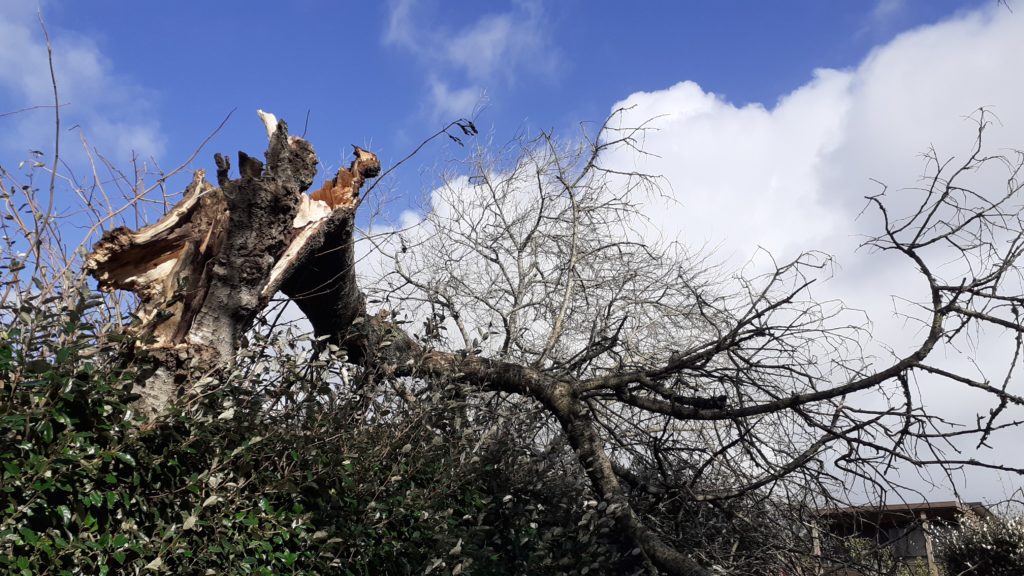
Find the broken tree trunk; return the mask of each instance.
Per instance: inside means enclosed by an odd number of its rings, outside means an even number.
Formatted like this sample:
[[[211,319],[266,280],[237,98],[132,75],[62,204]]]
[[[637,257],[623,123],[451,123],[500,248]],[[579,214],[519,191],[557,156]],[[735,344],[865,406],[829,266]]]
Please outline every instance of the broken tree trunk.
[[[710,573],[690,558],[671,548],[641,522],[629,503],[577,387],[531,367],[474,356],[427,350],[386,315],[369,315],[355,275],[354,219],[363,183],[381,172],[376,155],[356,147],[354,161],[310,197],[304,194],[313,181],[318,161],[311,145],[301,138],[289,137],[285,123],[261,112],[270,140],[265,164],[239,152],[239,178],[230,180],[228,159],[216,155],[218,188],[207,182],[203,171],[198,171],[181,201],[157,223],[134,232],[121,227],[107,232],[87,257],[86,266],[103,290],[132,290],[141,299],[131,331],[137,338],[136,349],[151,361],[152,370],[136,387],[139,410],[149,418],[161,413],[203,375],[215,375],[229,365],[256,315],[279,290],[293,300],[308,318],[317,336],[345,351],[348,361],[395,376],[438,377],[462,382],[481,391],[513,393],[535,399],[557,419],[575,451],[596,493],[610,504],[608,509],[624,535],[635,541],[652,563],[671,575],[705,575]]]
[[[216,372],[232,362],[243,334],[301,261],[310,257],[310,246],[321,246],[347,227],[350,235],[355,201],[332,212],[331,206],[302,194],[312,184],[318,160],[311,145],[303,139],[288,136],[286,123],[275,123],[267,128],[271,136],[264,163],[239,152],[239,178],[230,179],[228,158],[216,154],[218,188],[206,181],[204,170],[197,171],[182,200],[158,222],[134,232],[122,227],[106,232],[87,257],[86,267],[104,290],[122,289],[134,292],[141,299],[131,331],[136,338],[138,351],[150,361],[151,371],[135,388],[140,397],[136,407],[148,418],[161,413],[198,375]],[[372,154],[363,150],[350,171],[346,168],[329,185],[342,179],[346,191],[354,198],[365,178],[379,172],[379,164]],[[352,298],[359,296],[353,285]]]

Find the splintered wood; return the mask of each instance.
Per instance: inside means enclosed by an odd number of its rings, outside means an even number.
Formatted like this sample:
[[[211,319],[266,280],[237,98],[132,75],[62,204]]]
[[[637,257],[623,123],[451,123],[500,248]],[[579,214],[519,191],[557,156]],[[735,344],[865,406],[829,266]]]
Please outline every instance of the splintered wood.
[[[315,179],[319,159],[308,141],[288,134],[287,124],[268,113],[259,111],[269,138],[264,162],[239,151],[236,178],[231,178],[231,162],[226,156],[215,154],[218,187],[208,183],[204,171],[199,169],[179,202],[155,224],[136,230],[120,227],[106,232],[87,257],[85,267],[103,291],[128,290],[140,297],[129,331],[148,366],[141,369],[136,407],[149,418],[162,413],[176,397],[189,391],[196,374],[217,374],[232,363],[256,317],[280,290],[296,300],[305,312],[340,306],[353,312],[344,316],[349,324],[365,307],[355,280],[353,249],[354,216],[363,184],[380,173],[380,163],[374,153],[355,147],[352,165],[342,169],[313,196],[305,194]]]
[[[262,307],[308,254],[312,245],[320,246],[319,239],[334,216],[350,220],[358,204],[361,185],[380,173],[380,163],[375,154],[354,146],[355,159],[310,196],[302,193],[311,182],[317,160],[311,146],[302,138],[287,135],[287,126],[270,113],[258,111],[270,138],[267,169],[256,159],[239,152],[239,180],[228,179],[229,161],[218,154],[218,188],[206,181],[203,169],[196,172],[181,201],[156,223],[136,231],[121,227],[108,231],[88,255],[85,266],[103,291],[128,290],[139,296],[140,302],[131,331],[140,338],[140,346],[152,349],[182,347],[209,340],[206,328],[194,325],[205,307],[216,315],[216,310],[233,308],[221,302],[208,302],[214,272],[228,270],[243,260],[253,258],[261,262],[245,269],[265,269],[259,278],[240,282],[253,285],[255,302],[243,299],[246,317]],[[306,166],[296,182],[288,181],[288,166]],[[233,285],[243,279],[224,277],[223,281]],[[278,202],[284,211],[266,209]],[[254,244],[265,244],[270,253]],[[237,327],[228,336],[237,335]]]
[[[349,168],[341,168],[333,179],[328,181],[318,190],[312,194],[311,199],[325,201],[332,209],[345,208],[354,208],[358,202],[359,191],[366,179],[376,177],[380,171],[380,163],[374,153],[364,150],[357,146],[353,146],[355,158]]]
[[[155,346],[173,345],[181,342],[202,303],[208,272],[206,264],[219,249],[227,216],[226,207],[221,196],[208,193],[215,189],[205,178],[205,171],[198,169],[180,202],[157,222],[134,232],[124,227],[109,230],[86,257],[85,268],[97,281],[102,291],[127,290],[139,296],[141,303],[135,314],[137,319],[133,329],[137,334],[151,337]]]

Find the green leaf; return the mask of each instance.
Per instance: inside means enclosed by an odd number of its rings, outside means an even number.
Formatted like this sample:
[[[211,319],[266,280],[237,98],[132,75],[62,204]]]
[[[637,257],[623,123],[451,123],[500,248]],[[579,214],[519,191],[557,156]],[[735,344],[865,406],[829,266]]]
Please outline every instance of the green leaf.
[[[136,466],[136,462],[133,457],[129,454],[121,452],[117,452],[115,456],[118,459],[127,464],[131,466]]]
[[[44,443],[48,444],[52,442],[53,438],[53,429],[52,424],[49,420],[45,420],[38,425],[38,430],[43,439]]]
[[[60,349],[59,349],[56,355],[56,361],[58,365],[64,364],[71,356],[74,350],[70,347],[65,347]]]
[[[85,503],[89,505],[94,507],[98,507],[102,505],[103,501],[103,497],[101,493],[93,491],[95,492],[89,492],[83,499]]]
[[[72,425],[70,418],[62,412],[55,412],[53,415],[54,420],[63,425],[67,427],[71,427]]]
[[[38,535],[34,531],[29,528],[21,525],[18,529],[19,532],[27,543],[31,545],[35,545],[38,540]]]

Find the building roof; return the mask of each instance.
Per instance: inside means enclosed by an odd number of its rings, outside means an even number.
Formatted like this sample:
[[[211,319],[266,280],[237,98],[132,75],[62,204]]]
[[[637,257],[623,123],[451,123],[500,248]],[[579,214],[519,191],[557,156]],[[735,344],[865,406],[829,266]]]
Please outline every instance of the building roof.
[[[879,506],[867,505],[822,510],[820,515],[835,525],[862,523],[877,525],[888,524],[904,524],[919,519],[923,512],[928,520],[955,521],[965,512],[971,512],[983,518],[995,516],[986,506],[979,502],[962,502],[954,500],[951,501],[888,504]]]

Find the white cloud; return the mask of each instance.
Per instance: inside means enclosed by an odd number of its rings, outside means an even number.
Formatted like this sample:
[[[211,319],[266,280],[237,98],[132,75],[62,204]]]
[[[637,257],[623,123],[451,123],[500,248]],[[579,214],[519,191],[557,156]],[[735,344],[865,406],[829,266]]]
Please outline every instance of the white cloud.
[[[153,117],[149,102],[151,95],[137,85],[115,73],[111,64],[91,39],[50,27],[50,33],[54,54],[54,65],[61,103],[61,121],[64,128],[79,126],[93,146],[116,162],[127,161],[133,152],[142,157],[159,156],[163,149],[163,140],[158,122]],[[0,87],[7,112],[33,106],[48,106],[54,103],[45,41],[39,24],[35,4],[28,2],[0,3]],[[51,150],[53,135],[53,110],[44,108],[1,118],[3,130],[0,140],[0,149],[5,154],[21,154],[30,149]],[[66,132],[62,155],[71,160],[81,151],[77,141],[70,142]]]
[[[509,10],[483,15],[462,28],[454,29],[429,22],[429,16],[417,0],[397,0],[392,3],[384,39],[385,43],[406,49],[422,62],[430,82],[434,115],[440,117],[451,114],[452,110],[472,110],[473,106],[466,105],[471,95],[478,95],[499,84],[513,84],[520,74],[549,75],[558,67],[559,56],[548,38],[541,4],[534,0],[518,0]]]
[[[897,188],[917,185],[925,167],[920,155],[932,146],[943,156],[965,157],[977,128],[963,118],[985,105],[1002,121],[987,134],[989,151],[1024,146],[1024,76],[1018,73],[1020,55],[1024,53],[1024,19],[996,5],[907,32],[873,51],[855,70],[818,70],[811,81],[771,105],[736,106],[688,81],[660,91],[635,93],[613,107],[633,106],[624,122],[631,125],[662,114],[641,145],[655,157],[640,158],[625,154],[611,160],[624,169],[636,168],[665,177],[677,202],[649,206],[649,215],[662,234],[696,245],[719,246],[718,257],[735,265],[752,256],[760,245],[782,260],[808,249],[822,249],[837,255],[841,267],[833,281],[817,289],[820,297],[839,297],[871,314],[875,336],[902,350],[919,336],[919,326],[907,324],[892,314],[894,294],[921,300],[923,283],[912,265],[897,259],[856,250],[862,236],[878,230],[875,216],[857,216],[865,204],[864,196],[880,190],[871,177]],[[969,423],[975,411],[985,414],[992,401],[922,380],[925,399],[933,410]],[[992,475],[971,474],[967,493],[973,497],[999,498],[1004,492]],[[991,335],[973,353],[996,382],[1001,377],[985,362],[1010,340],[1006,335]],[[986,174],[971,175],[974,187],[999,191],[1004,184]],[[1002,458],[1014,453],[1007,448],[1024,441],[1024,433],[1018,430],[1002,440]],[[954,350],[940,361],[971,371],[971,367]],[[992,459],[994,452],[982,451],[977,457]]]
[[[933,146],[944,156],[963,155],[974,141],[975,125],[963,119],[980,106],[988,106],[1003,122],[988,134],[991,150],[1024,145],[1019,135],[1024,123],[1024,77],[1014,73],[1019,55],[1024,53],[1024,21],[1002,9],[987,9],[908,32],[875,50],[854,70],[816,70],[809,82],[771,104],[737,106],[689,81],[662,90],[632,94],[612,108],[629,108],[622,122],[631,126],[656,117],[640,144],[650,157],[623,153],[604,159],[614,167],[662,175],[671,186],[672,202],[651,202],[646,208],[654,236],[683,240],[688,246],[717,248],[717,258],[735,267],[745,263],[762,246],[781,261],[813,248],[836,254],[840,265],[834,278],[814,291],[820,299],[840,298],[871,316],[874,337],[899,352],[914,344],[921,328],[894,315],[893,295],[920,300],[924,283],[912,264],[897,258],[856,250],[864,235],[879,231],[875,216],[859,216],[867,195],[880,191],[872,177],[892,185],[896,203],[902,202],[895,188],[917,185],[925,167],[920,154]],[[967,424],[993,406],[992,399],[924,378],[919,385],[931,411]],[[964,355],[951,348],[940,351],[938,364],[972,374],[971,357],[997,382],[1000,378],[991,361],[1013,343],[1007,335],[990,334]],[[958,487],[967,498],[999,499],[1021,485],[1019,478],[971,471]],[[991,460],[1012,457],[1024,434],[1016,430],[994,441],[995,450],[968,451],[967,457]],[[988,174],[974,174],[971,183],[980,190],[1002,185]],[[906,484],[926,490],[913,471],[898,470]],[[933,499],[949,499],[948,486],[926,495]],[[885,361],[890,353],[877,345],[868,351]],[[434,90],[454,101],[447,85],[437,83]],[[448,209],[435,193],[432,198],[434,211]],[[859,402],[880,402],[880,397],[861,398]],[[403,226],[412,224],[405,214]]]
[[[658,207],[649,214],[657,229],[673,236],[680,234],[692,244],[721,246],[721,253],[746,259],[757,245],[779,255],[829,234],[840,223],[819,197],[821,187],[818,160],[838,144],[851,79],[848,74],[826,70],[817,72],[814,81],[782,99],[772,110],[756,103],[739,108],[689,82],[683,82],[665,90],[651,93],[635,93],[615,106],[630,109],[621,120],[626,125],[636,125],[645,119],[656,118],[641,146],[651,154],[628,167],[663,176],[672,187],[678,203]],[[631,162],[632,158],[621,158],[617,162]],[[793,230],[801,230],[800,237],[794,236]]]
[[[965,117],[985,105],[1003,121],[987,134],[990,151],[1024,146],[1024,76],[1017,74],[1019,55],[1024,53],[1024,20],[997,5],[904,33],[867,56],[857,67],[847,70],[817,69],[810,81],[773,103],[738,106],[692,82],[684,81],[663,90],[636,93],[613,105],[613,110],[629,106],[622,123],[631,126],[655,118],[639,145],[652,156],[621,153],[605,159],[606,165],[627,171],[635,169],[664,176],[674,201],[649,203],[644,210],[651,221],[650,233],[663,239],[680,239],[690,247],[718,249],[714,256],[735,268],[750,260],[762,246],[782,262],[806,250],[823,250],[838,256],[839,267],[830,281],[814,288],[819,300],[838,298],[871,316],[873,336],[897,352],[905,351],[921,336],[920,327],[893,314],[894,309],[908,311],[893,296],[922,300],[924,283],[914,266],[900,258],[857,249],[864,236],[878,231],[878,219],[871,212],[861,215],[866,196],[880,191],[875,178],[890,185],[896,205],[907,202],[895,189],[918,185],[925,168],[921,154],[933,146],[944,157],[963,157],[973,142],[977,127]],[[932,412],[968,425],[995,405],[991,398],[926,378],[919,381],[922,398]],[[936,362],[943,367],[976,375],[971,359],[996,382],[1002,381],[993,361],[1013,344],[1012,335],[990,333],[962,353],[950,347],[940,350]],[[963,498],[999,500],[1022,486],[1021,478],[974,470],[963,475],[957,488]],[[1022,465],[1018,454],[1024,431],[1015,430],[989,441],[995,448],[978,450],[966,445],[964,457]],[[949,485],[930,492],[914,470],[898,469],[890,473],[934,500],[950,499]],[[987,173],[970,175],[974,188],[1000,191],[1003,184]],[[470,98],[438,80],[433,91],[451,101]],[[361,270],[388,266],[376,254],[368,253]],[[877,344],[867,351],[884,362],[891,353]],[[449,208],[434,191],[431,208],[442,213]],[[878,404],[883,398],[861,395],[857,402]],[[414,219],[403,213],[403,226],[412,226]],[[1019,375],[1012,385],[1021,394]],[[1007,420],[1024,417],[1019,411]]]

